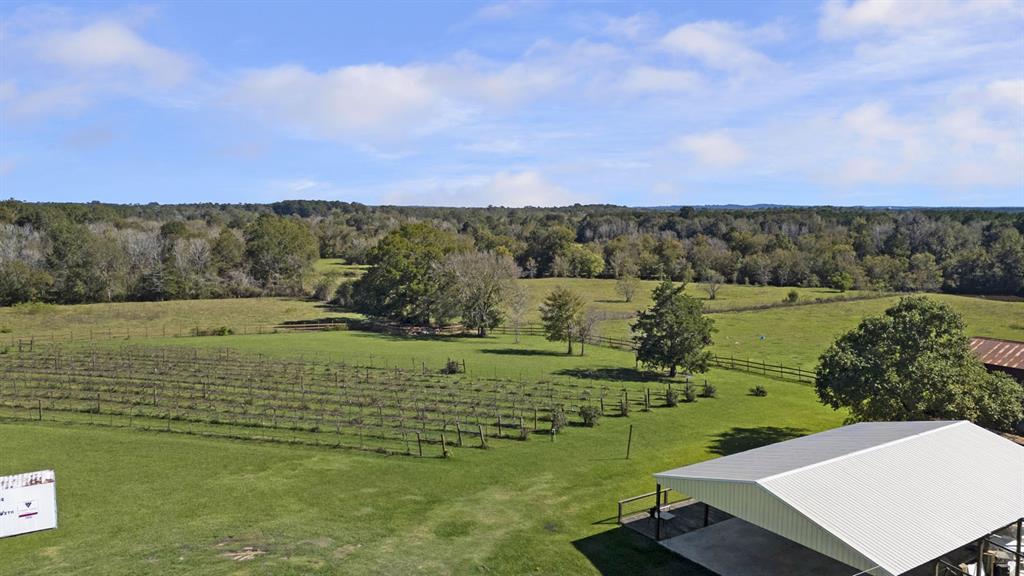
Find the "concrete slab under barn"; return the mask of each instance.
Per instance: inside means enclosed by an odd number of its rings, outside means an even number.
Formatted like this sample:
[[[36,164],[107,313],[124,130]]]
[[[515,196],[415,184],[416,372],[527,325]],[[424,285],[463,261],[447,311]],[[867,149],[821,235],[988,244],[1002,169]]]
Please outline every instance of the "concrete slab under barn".
[[[860,571],[778,535],[737,518],[732,518],[712,525],[660,541],[662,546],[722,576],[749,576],[753,574],[760,576],[849,576]]]

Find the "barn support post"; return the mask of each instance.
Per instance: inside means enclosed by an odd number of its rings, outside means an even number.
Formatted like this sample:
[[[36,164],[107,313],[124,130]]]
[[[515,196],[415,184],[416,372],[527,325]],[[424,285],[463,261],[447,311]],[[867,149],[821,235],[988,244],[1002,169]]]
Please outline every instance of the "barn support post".
[[[986,547],[987,539],[987,535],[979,539],[978,543],[977,564],[980,570],[983,565],[984,558],[984,554]]]
[[[704,502],[704,505],[703,526],[706,527],[709,525],[709,511],[710,509],[708,504]]]
[[[1024,560],[1024,556],[1022,556],[1022,537],[1024,537],[1024,518],[1022,518],[1017,521],[1016,534],[1016,559],[1015,576],[1021,576],[1022,566],[1022,560]]]
[[[655,537],[656,541],[661,541],[661,501],[662,487],[659,482],[656,486],[656,495],[655,518]]]

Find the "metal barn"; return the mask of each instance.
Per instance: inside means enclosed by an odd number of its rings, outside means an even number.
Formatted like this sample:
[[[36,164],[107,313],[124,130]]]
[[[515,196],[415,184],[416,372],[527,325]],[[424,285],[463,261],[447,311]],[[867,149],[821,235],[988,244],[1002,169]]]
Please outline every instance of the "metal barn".
[[[853,568],[849,573],[896,576],[908,573],[947,574],[1011,574],[1020,570],[1020,533],[1024,510],[1024,447],[965,421],[860,423],[656,474],[659,492],[664,487],[683,494]],[[975,569],[944,557],[966,547],[977,548]],[[998,533],[1012,540],[991,537]]]

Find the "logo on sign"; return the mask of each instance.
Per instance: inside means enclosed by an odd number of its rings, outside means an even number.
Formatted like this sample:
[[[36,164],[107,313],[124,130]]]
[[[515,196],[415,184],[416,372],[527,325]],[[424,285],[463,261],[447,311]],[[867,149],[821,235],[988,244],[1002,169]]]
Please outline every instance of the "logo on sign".
[[[19,511],[18,518],[30,518],[35,516],[38,514],[38,510],[35,501],[25,501],[21,507],[19,507]]]

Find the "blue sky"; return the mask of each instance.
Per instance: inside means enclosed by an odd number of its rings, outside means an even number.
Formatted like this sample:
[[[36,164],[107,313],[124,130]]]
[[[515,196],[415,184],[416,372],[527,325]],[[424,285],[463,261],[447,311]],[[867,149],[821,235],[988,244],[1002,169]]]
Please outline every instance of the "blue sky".
[[[760,203],[859,205],[1024,205],[1024,3],[1017,1],[829,0],[822,2],[555,3],[551,2],[443,3],[307,3],[235,2],[0,4],[0,196],[36,201],[183,202],[266,202],[290,198],[323,198],[378,204],[463,205],[563,205],[577,202],[637,205]]]

